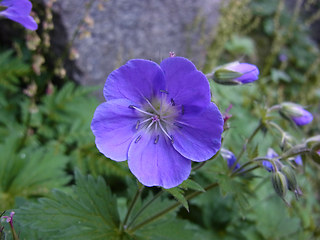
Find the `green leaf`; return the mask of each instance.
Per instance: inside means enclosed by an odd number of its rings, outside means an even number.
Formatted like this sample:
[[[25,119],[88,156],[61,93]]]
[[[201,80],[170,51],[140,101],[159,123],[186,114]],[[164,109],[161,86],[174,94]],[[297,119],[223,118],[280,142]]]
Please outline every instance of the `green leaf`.
[[[184,196],[184,192],[183,190],[178,188],[179,187],[174,187],[176,188],[165,189],[165,191],[167,191],[169,193],[185,207],[188,212],[189,210],[189,208],[188,203]]]
[[[204,192],[205,192],[205,189],[200,185],[196,182],[190,179],[187,179],[178,186],[179,188],[188,189]]]
[[[75,171],[76,180],[76,184],[72,195],[63,192],[58,190],[54,191],[52,199],[46,198],[41,198],[38,202],[20,208],[16,210],[16,221],[20,223],[26,231],[33,229],[41,234],[50,235],[50,239],[66,239],[70,240],[75,239],[79,240],[90,239],[118,239],[119,216],[117,210],[117,205],[116,198],[111,194],[111,190],[107,187],[104,179],[100,177],[96,180],[91,176],[86,177]]]

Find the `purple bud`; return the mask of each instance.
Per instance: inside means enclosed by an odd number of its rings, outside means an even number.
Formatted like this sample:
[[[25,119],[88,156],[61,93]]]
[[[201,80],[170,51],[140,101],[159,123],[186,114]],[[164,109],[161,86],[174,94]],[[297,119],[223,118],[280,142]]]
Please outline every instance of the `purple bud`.
[[[296,156],[296,158],[294,160],[296,164],[302,166],[303,165],[303,161],[302,160],[301,155],[300,155]]]
[[[250,83],[257,80],[259,75],[259,71],[257,67],[254,65],[246,63],[233,62],[222,66],[217,69],[214,73],[213,76],[213,80],[218,83],[228,85],[232,85],[245,84]]]
[[[267,160],[263,160],[265,161],[262,161],[262,163],[266,170],[270,172],[273,171],[274,171],[274,170],[273,166],[271,162]],[[266,158],[271,159],[272,159],[278,156],[278,154],[271,148],[269,148],[267,154],[266,153]]]
[[[296,125],[300,126],[308,124],[313,120],[313,115],[302,107],[303,106],[293,103],[289,102],[285,102],[280,105],[281,109],[280,108],[281,113],[292,120]]]
[[[282,62],[286,62],[288,59],[287,55],[282,53],[282,54],[279,55],[279,60]]]
[[[231,169],[235,162],[236,162],[236,158],[234,154],[230,151],[226,149],[222,148],[221,149],[221,156],[222,156],[225,161],[226,159],[229,168]],[[241,164],[237,163],[234,169],[235,170],[241,167],[240,166],[240,165]]]

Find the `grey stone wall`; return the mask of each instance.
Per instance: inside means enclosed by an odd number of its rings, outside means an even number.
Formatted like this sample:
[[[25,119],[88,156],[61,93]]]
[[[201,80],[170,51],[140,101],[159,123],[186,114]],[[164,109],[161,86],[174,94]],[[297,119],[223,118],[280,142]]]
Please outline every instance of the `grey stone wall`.
[[[96,0],[93,4],[84,24],[74,42],[73,47],[78,52],[78,58],[66,66],[69,76],[81,84],[90,85],[103,84],[110,72],[132,58],[140,58],[149,59],[158,62],[169,56],[169,52],[173,51],[179,56],[188,57],[200,68],[205,60],[205,50],[207,46],[213,39],[215,27],[217,25],[220,0],[100,0]],[[71,39],[79,23],[85,16],[85,6],[90,0],[57,0],[53,5],[55,29],[52,36],[52,45],[61,53]]]

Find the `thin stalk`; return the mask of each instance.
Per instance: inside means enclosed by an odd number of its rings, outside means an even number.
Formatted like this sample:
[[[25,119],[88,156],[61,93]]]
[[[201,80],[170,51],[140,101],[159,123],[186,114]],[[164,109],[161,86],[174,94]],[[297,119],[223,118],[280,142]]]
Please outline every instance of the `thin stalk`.
[[[122,232],[124,228],[124,227],[126,224],[133,209],[133,208],[135,205],[142,192],[143,188],[144,189],[143,185],[142,187],[139,187],[130,205],[124,220],[122,224],[120,226],[120,232]]]
[[[134,222],[142,213],[148,206],[162,195],[163,191],[162,190],[156,194],[152,199],[143,206],[133,218],[130,223],[126,226],[124,226],[125,229],[129,228]]]
[[[261,119],[259,124],[250,136],[245,142],[243,146],[241,151],[237,157],[235,162],[234,163],[231,168],[232,171],[240,160],[245,151],[247,146],[252,140],[259,131],[264,125],[264,124]]]
[[[180,205],[182,204],[180,202],[176,202],[167,208],[153,216],[139,224],[130,231],[131,232],[133,232],[139,229],[145,225],[150,223],[156,220],[166,214]],[[203,193],[202,191],[196,191],[186,196],[186,200],[189,200]],[[220,184],[216,183],[213,183],[204,188],[207,191],[218,186]]]

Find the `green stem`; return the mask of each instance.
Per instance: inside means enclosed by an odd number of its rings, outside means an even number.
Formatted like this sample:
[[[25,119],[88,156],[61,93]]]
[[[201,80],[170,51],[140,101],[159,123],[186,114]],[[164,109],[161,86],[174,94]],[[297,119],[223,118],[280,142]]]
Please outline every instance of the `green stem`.
[[[162,190],[156,194],[152,199],[143,206],[133,218],[130,223],[126,226],[124,226],[125,229],[129,228],[134,222],[142,213],[148,206],[162,195],[163,191]]]
[[[122,224],[120,226],[120,231],[121,233],[124,229],[124,227],[126,224],[133,209],[133,208],[135,205],[144,188],[143,185],[142,187],[138,187],[138,190],[137,190],[135,195],[130,205],[124,220]]]
[[[139,224],[130,231],[131,232],[133,232],[139,229],[145,225],[150,223],[156,220],[166,214],[180,205],[182,204],[180,202],[176,202],[167,208],[153,216]],[[186,200],[189,200],[203,193],[202,191],[196,191],[186,196]],[[204,188],[205,190],[206,191],[216,187],[220,184],[217,183],[213,183]]]
[[[259,124],[254,131],[250,136],[245,142],[243,146],[241,151],[237,157],[235,162],[234,163],[231,168],[232,171],[240,160],[244,153],[247,147],[247,146],[252,140],[259,131],[264,125],[263,121],[261,119]]]

